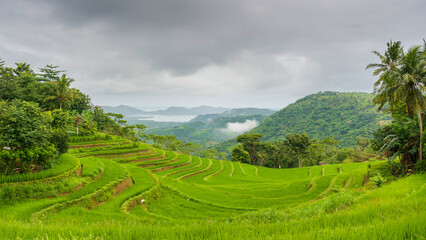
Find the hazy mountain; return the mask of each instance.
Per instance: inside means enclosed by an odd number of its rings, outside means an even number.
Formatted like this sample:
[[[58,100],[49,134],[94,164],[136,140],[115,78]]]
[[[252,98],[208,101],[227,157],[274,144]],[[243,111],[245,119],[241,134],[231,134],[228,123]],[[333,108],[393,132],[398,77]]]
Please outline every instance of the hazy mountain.
[[[235,108],[237,109],[232,109],[219,114],[210,114],[200,115],[190,121],[192,122],[196,122],[198,121],[203,122],[207,122],[220,118],[226,118],[244,116],[251,116],[256,115],[269,116],[277,111],[273,110],[260,108]]]
[[[226,108],[218,107],[204,106],[203,106],[191,108],[180,107],[176,107],[172,106],[174,107],[170,107],[165,110],[159,110],[151,112],[148,114],[163,115],[196,115],[213,114],[217,114],[222,113],[230,109]]]
[[[135,108],[125,105],[121,105],[116,107],[110,106],[102,106],[102,110],[103,108],[104,112],[111,113],[116,113],[126,115],[141,115],[149,113],[136,108]]]
[[[217,107],[203,106],[191,108],[181,107],[170,107],[164,110],[150,111],[145,111],[132,107],[124,105],[121,105],[116,107],[106,106],[102,106],[105,112],[118,113],[125,115],[195,115],[195,116],[207,114],[220,114],[230,109],[227,108]]]

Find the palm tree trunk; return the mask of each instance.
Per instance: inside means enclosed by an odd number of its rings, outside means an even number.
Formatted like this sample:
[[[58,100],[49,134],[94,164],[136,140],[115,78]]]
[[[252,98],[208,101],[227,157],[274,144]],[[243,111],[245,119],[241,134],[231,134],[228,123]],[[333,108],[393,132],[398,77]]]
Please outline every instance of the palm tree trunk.
[[[301,155],[299,152],[298,157],[299,162],[298,160],[299,166],[300,169],[302,166],[302,162]]]
[[[423,161],[422,160],[422,134],[423,128],[422,124],[421,111],[418,111],[419,129],[420,127],[420,137],[419,152],[419,162]]]

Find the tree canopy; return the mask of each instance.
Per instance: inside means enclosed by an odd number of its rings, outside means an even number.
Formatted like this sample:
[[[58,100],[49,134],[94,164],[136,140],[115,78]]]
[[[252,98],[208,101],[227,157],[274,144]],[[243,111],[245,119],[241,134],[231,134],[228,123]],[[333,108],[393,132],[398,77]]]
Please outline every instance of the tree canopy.
[[[384,110],[391,112],[394,119],[393,126],[387,129],[389,135],[385,137],[386,141],[375,140],[373,144],[383,143],[382,148],[393,155],[393,159],[397,156],[401,155],[401,163],[406,170],[413,168],[417,161],[422,163],[423,155],[423,119],[422,115],[426,107],[426,100],[424,94],[426,87],[426,51],[425,46],[414,46],[405,52],[400,41],[394,42],[390,41],[384,54],[374,51],[372,52],[380,58],[380,62],[367,65],[366,69],[375,68],[373,75],[379,77],[374,86],[374,91],[376,95],[373,101],[379,105],[379,110],[382,110],[386,103],[389,107]],[[397,130],[402,123],[414,123],[406,118],[415,119],[418,121],[418,134],[417,141],[411,138],[407,138],[406,133]],[[413,148],[407,146],[418,146],[417,150],[413,152]],[[405,111],[399,110],[405,105]],[[376,134],[379,138],[382,134]],[[398,146],[394,143],[399,142]]]

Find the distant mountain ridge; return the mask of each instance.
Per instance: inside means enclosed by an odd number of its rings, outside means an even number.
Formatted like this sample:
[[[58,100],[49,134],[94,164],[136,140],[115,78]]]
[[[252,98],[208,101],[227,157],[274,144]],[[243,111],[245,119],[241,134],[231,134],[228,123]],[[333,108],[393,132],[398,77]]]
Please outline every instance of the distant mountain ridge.
[[[148,112],[132,107],[125,105],[120,105],[116,107],[110,106],[102,106],[103,111],[109,113],[114,113],[126,115],[141,115],[148,114]]]
[[[200,115],[190,121],[191,122],[197,122],[197,121],[206,123],[219,118],[228,118],[244,116],[252,116],[256,115],[269,116],[277,111],[274,110],[261,108],[236,108],[224,112],[219,114],[210,114]]]
[[[204,106],[196,107],[192,108],[180,107],[170,107],[164,110],[150,111],[145,111],[132,107],[125,105],[121,105],[116,107],[108,106],[102,106],[105,112],[117,113],[125,115],[194,115],[215,114],[219,114],[231,109],[227,108],[218,107]]]
[[[181,107],[177,107],[171,106],[173,107],[170,107],[165,110],[159,110],[151,112],[148,113],[150,114],[163,115],[194,115],[215,114],[220,114],[230,109],[228,108],[217,107],[205,106],[195,107],[191,108]]]

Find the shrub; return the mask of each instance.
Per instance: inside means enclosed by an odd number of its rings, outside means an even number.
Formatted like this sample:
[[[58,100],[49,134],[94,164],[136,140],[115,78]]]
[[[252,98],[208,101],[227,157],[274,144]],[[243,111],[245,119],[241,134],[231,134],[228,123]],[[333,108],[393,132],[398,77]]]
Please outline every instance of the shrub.
[[[419,172],[426,172],[426,161],[424,158],[422,161],[418,161],[416,165],[416,171]]]
[[[53,133],[52,134],[51,142],[53,143],[60,154],[65,153],[68,151],[69,146],[69,142],[70,136],[69,138],[69,133],[63,130],[59,129],[54,129]]]
[[[370,178],[370,179],[376,186],[380,188],[381,186],[382,188],[383,184],[388,180],[384,178],[383,178],[379,172],[378,174]]]
[[[7,183],[12,183],[32,181],[45,179],[59,176],[63,174],[70,173],[75,170],[80,166],[80,162],[74,157],[68,154],[65,154],[60,156],[55,166],[49,169],[35,173],[30,173],[15,175],[8,176],[4,176],[0,175],[0,184]]]
[[[336,161],[339,163],[343,162],[348,156],[345,152],[341,151],[337,153],[335,157]]]

